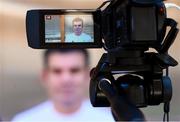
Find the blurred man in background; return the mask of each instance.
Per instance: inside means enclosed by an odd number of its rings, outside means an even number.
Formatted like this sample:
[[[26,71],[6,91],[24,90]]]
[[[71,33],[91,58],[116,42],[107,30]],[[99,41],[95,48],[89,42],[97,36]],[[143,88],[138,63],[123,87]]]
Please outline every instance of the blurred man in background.
[[[83,32],[83,26],[84,28],[83,21],[81,18],[76,18],[74,19],[73,19],[72,23],[73,33],[67,34],[65,38],[65,42],[92,42],[92,40],[91,36]]]
[[[89,101],[90,100],[86,100],[85,93],[87,93],[87,87],[89,83],[89,60],[88,51],[81,49],[54,49],[52,50],[47,50],[44,55],[44,69],[42,73],[42,83],[47,91],[49,98],[49,100],[39,105],[19,114],[14,117],[13,121],[30,122],[40,121],[45,122],[49,121],[50,122],[88,122],[86,121],[95,122],[113,122],[114,120],[112,115],[110,109],[104,108],[93,108]]]

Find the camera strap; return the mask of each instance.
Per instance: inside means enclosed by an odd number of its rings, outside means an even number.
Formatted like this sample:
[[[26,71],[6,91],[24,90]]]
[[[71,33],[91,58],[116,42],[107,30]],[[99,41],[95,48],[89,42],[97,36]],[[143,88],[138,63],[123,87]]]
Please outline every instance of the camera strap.
[[[167,122],[169,122],[169,112],[170,112],[170,100],[171,100],[171,98],[168,99],[167,100],[165,100],[165,102],[164,102],[164,115],[163,115],[163,122],[167,121]],[[168,83],[171,83],[171,81],[169,77],[169,68],[168,67],[166,68],[166,75],[163,77],[163,80],[166,80],[164,82],[166,82],[166,84],[164,86],[171,85],[171,84],[168,84]],[[172,94],[172,91],[171,91]],[[168,82],[168,83],[167,83]],[[172,96],[172,95],[171,96]]]

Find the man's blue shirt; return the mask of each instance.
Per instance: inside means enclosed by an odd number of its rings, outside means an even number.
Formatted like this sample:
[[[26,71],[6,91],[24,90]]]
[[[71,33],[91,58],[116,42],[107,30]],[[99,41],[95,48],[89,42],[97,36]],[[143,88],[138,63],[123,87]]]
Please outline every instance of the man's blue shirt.
[[[69,33],[71,34],[67,34],[65,38],[65,42],[80,42],[78,43],[85,42],[93,42],[93,41],[90,35],[83,33],[80,35],[79,36],[74,34],[75,33]]]

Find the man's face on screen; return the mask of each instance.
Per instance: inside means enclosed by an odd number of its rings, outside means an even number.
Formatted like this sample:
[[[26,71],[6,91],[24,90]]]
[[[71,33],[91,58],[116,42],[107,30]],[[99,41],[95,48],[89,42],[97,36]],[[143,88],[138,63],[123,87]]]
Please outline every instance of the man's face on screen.
[[[55,53],[50,55],[48,59],[48,67],[44,72],[44,82],[47,90],[51,98],[56,101],[65,104],[73,104],[75,100],[79,99],[83,99],[81,98],[84,97],[85,88],[86,89],[88,85],[89,75],[88,70],[85,64],[85,60],[83,54],[82,54],[78,52],[72,52],[68,53]]]
[[[76,36],[77,34],[77,36],[81,35],[81,34],[83,30],[83,22],[81,21],[74,21],[73,24],[73,30]]]

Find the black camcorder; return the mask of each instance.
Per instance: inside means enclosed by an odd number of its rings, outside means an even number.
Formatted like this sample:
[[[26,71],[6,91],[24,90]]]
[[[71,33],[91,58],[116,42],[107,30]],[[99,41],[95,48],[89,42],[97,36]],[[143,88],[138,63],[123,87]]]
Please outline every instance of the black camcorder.
[[[103,48],[107,51],[102,56],[97,66],[93,68],[90,74],[91,78],[90,85],[90,97],[92,105],[96,107],[104,107],[110,105],[109,101],[106,96],[102,91],[100,87],[102,82],[108,82],[115,88],[117,93],[130,101],[138,107],[144,107],[148,105],[157,105],[161,103],[169,103],[172,96],[172,90],[171,81],[168,75],[168,66],[177,66],[178,62],[168,54],[168,50],[173,43],[178,33],[177,24],[173,19],[167,18],[165,5],[162,0],[111,0],[103,3],[100,7],[95,10],[81,10],[83,9],[75,10],[66,10],[62,9],[58,10],[29,10],[27,13],[26,23],[28,44],[30,47],[38,49],[65,48]],[[153,48],[157,52],[148,52],[149,48]],[[113,76],[118,74],[122,74],[117,79]],[[170,27],[169,33],[166,31],[167,27]],[[162,72],[166,69],[166,75]],[[167,112],[170,110],[166,109],[164,110]]]
[[[61,10],[31,10],[27,12],[27,19],[26,19],[28,43],[30,47],[39,49],[44,48],[59,48],[63,47],[80,48],[101,48],[105,46],[109,49],[121,48],[124,49],[137,49],[146,50],[150,47],[157,47],[162,43],[166,28],[165,23],[166,15],[166,11],[165,7],[163,3],[157,0],[113,0],[111,4],[102,11],[100,9],[94,10]],[[84,26],[83,31],[91,36],[92,40],[86,41],[66,41],[66,37],[68,33],[73,33],[73,30],[69,29],[72,23],[68,21],[72,21],[73,17],[78,17],[84,20],[83,26]],[[104,46],[103,44],[102,39],[104,39]]]

